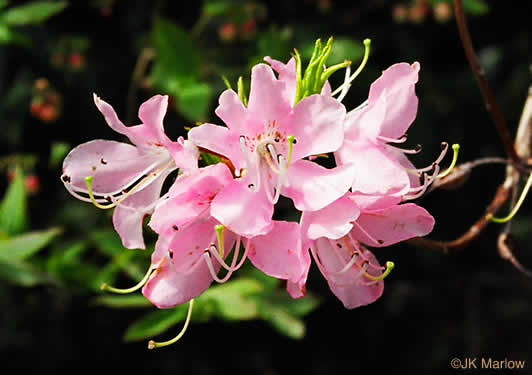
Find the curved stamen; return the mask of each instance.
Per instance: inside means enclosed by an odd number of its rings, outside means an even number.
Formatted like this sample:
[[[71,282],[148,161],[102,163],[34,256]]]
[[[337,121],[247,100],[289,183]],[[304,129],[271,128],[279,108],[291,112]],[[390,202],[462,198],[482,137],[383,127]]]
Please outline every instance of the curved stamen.
[[[284,184],[287,173],[288,167],[288,163],[285,159],[283,155],[279,155],[278,160],[279,168],[280,166],[280,171],[278,177],[277,184],[275,190],[275,195],[272,203],[275,204],[277,203],[280,197],[281,191]]]
[[[232,265],[230,266],[220,257],[219,253],[213,245],[209,249],[210,253],[214,256],[221,266],[230,272],[234,272],[240,268],[243,264],[247,256],[247,246],[241,259],[237,265],[234,265],[235,261],[232,261]],[[238,258],[240,250],[241,242],[241,238],[242,237],[238,236],[233,257],[233,259]]]
[[[310,250],[312,257],[313,257],[315,262],[323,276],[328,282],[329,280],[329,279],[327,275],[327,270],[326,272],[325,268],[321,262],[320,258],[319,257],[316,252],[314,245],[312,245],[310,246]]]
[[[109,196],[105,197],[105,201],[111,200],[112,203],[105,205],[101,204],[98,200],[94,195],[92,185],[94,178],[93,176],[86,176],[85,181],[87,186],[87,190],[89,197],[91,203],[98,208],[103,209],[110,209],[115,207],[130,196],[135,193],[143,189],[149,185],[171,166],[173,162],[165,165],[160,168],[154,172],[150,173],[131,189],[123,194],[123,195],[118,198],[113,196]],[[172,171],[168,171],[169,173]]]
[[[255,192],[259,191],[260,187],[260,180],[259,171],[254,170],[250,169],[254,166],[252,165],[250,153],[246,145],[246,141],[245,136],[241,135],[239,139],[240,148],[245,160],[247,173],[254,176],[257,180],[253,181],[253,177],[251,177],[252,182],[248,186],[251,190]]]
[[[179,334],[177,336],[170,340],[162,342],[155,342],[154,340],[150,340],[148,344],[148,349],[153,349],[166,346],[173,344],[179,340],[180,340],[187,330],[188,326],[190,322],[194,304],[194,299],[189,300],[189,306],[185,322],[183,327]]]
[[[145,275],[139,283],[132,287],[124,289],[112,287],[106,283],[103,283],[100,288],[101,290],[115,293],[120,294],[128,294],[136,291],[144,286],[148,280],[150,276],[154,270],[154,269],[151,264]]]
[[[364,57],[363,58],[358,68],[357,69],[349,79],[348,82],[345,82],[332,93],[331,96],[335,95],[343,90],[345,86],[350,85],[353,80],[361,73],[365,66],[367,62],[369,57],[371,40],[366,38],[363,42],[365,49]]]
[[[271,169],[275,171],[276,173],[280,173],[279,169],[280,169],[279,163],[277,157],[277,153],[274,145],[270,143],[269,142],[266,146],[267,151],[264,155],[267,162]]]
[[[405,154],[416,155],[414,154],[419,154],[422,150],[422,146],[419,144],[417,144],[414,149],[404,149],[391,145],[387,145]]]
[[[452,145],[453,153],[453,158],[451,164],[447,170],[441,173],[436,177],[438,178],[443,178],[450,174],[456,165],[458,157],[460,146],[459,144],[454,144]]]
[[[510,214],[503,218],[498,218],[493,216],[493,214],[489,213],[487,215],[487,219],[492,221],[496,223],[505,223],[509,221],[516,215],[522,204],[532,184],[532,174],[530,174],[527,181],[525,186],[516,204],[510,213]]]
[[[386,270],[379,276],[374,276],[365,271],[364,272],[364,276],[372,281],[371,283],[367,284],[368,285],[372,285],[370,284],[375,283],[382,280],[388,276],[395,266],[395,264],[391,261],[387,261],[386,264]]]
[[[435,164],[440,164],[443,159],[445,156],[448,150],[449,146],[447,142],[442,142],[441,144],[441,148],[442,150],[439,155],[437,159],[429,166],[415,170],[416,174],[418,172],[427,172],[433,170]]]
[[[348,83],[351,72],[351,65],[349,64],[346,68],[344,80],[344,83],[341,85],[342,89],[339,96],[338,95],[337,99],[340,103],[344,98],[348,92],[351,86],[349,82]]]
[[[399,144],[403,143],[407,140],[407,136],[405,135],[397,139],[385,137],[380,135],[376,137],[378,138],[378,139],[386,143]]]
[[[428,178],[426,174],[424,174],[425,179],[424,184],[418,187],[411,189],[409,193],[412,193],[409,195],[405,195],[402,197],[402,201],[413,200],[418,198],[422,196],[426,191],[429,186],[434,182],[435,178],[439,172],[439,165],[435,165],[434,168],[434,173],[429,177]],[[413,192],[418,191],[417,194]]]
[[[381,245],[384,243],[382,240],[377,240],[358,223],[356,221],[352,221],[354,222],[350,222],[354,225],[367,237],[376,244]],[[348,235],[352,242],[353,241],[355,240],[352,238],[350,232]]]

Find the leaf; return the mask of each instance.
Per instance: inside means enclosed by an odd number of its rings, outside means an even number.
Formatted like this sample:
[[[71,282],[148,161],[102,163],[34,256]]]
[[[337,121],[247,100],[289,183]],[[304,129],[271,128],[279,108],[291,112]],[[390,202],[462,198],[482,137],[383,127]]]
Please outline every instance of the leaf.
[[[45,231],[35,231],[13,237],[0,241],[0,260],[7,260],[5,261],[14,260],[21,261],[28,258],[49,244],[51,240],[61,233],[62,230],[58,228],[53,228]]]
[[[248,278],[242,278],[225,284],[216,286],[206,291],[202,297],[213,300],[216,304],[216,311],[218,316],[223,319],[232,320],[250,320],[258,317],[258,308],[257,301],[249,296],[255,294],[260,293],[263,289],[261,284],[256,280]]]
[[[24,232],[28,226],[27,209],[27,196],[24,184],[24,176],[20,168],[16,168],[14,180],[10,184],[2,202],[0,204],[0,230],[9,235],[13,235]]]
[[[195,121],[203,121],[207,119],[212,95],[212,90],[210,86],[204,83],[197,82],[193,82],[177,90],[178,101],[177,105],[179,111],[185,115],[186,117]]]
[[[0,9],[4,8],[8,5],[8,1],[6,0],[0,0]]]
[[[135,341],[151,338],[164,332],[178,323],[185,320],[188,309],[188,304],[184,304],[175,308],[166,310],[158,310],[148,314],[128,327],[123,338],[126,342]]]
[[[489,8],[487,4],[486,4],[484,0],[464,0],[463,3],[464,11],[472,15],[478,16],[486,14],[489,10]]]
[[[47,20],[47,19],[60,12],[69,4],[64,1],[40,1],[7,9],[3,15],[3,18],[8,25],[15,26],[34,24],[39,24]]]
[[[191,80],[199,77],[199,70],[200,60],[198,51],[195,44],[188,34],[180,26],[160,18],[155,23],[153,34],[153,40],[156,51],[156,60],[159,67],[165,74],[168,79],[172,77],[180,81]]]
[[[354,62],[354,63],[363,59],[365,49],[363,43],[347,38],[335,38],[333,44],[331,53],[327,61],[327,65],[331,66],[335,64],[341,63],[346,60],[350,60]],[[356,70],[356,64],[354,68]]]
[[[47,275],[33,266],[33,265],[16,260],[0,259],[0,277],[12,283],[22,286],[29,287],[49,281],[50,279]]]
[[[274,294],[262,297],[266,301],[270,304],[278,307],[293,315],[298,317],[302,317],[308,314],[314,310],[318,307],[320,302],[318,298],[308,293],[305,297],[297,299],[292,298],[284,291],[278,291]]]
[[[203,13],[208,17],[212,17],[219,16],[223,15],[227,13],[232,9],[232,5],[230,1],[226,0],[216,0],[214,1],[206,1],[203,6]]]
[[[289,313],[283,309],[267,303],[265,302],[261,302],[259,310],[260,316],[267,321],[280,333],[294,339],[300,339],[304,337],[306,331],[304,323],[295,316]]]
[[[56,167],[60,165],[72,147],[68,144],[63,142],[54,142],[51,146],[50,156],[49,161],[49,166],[52,167]]]
[[[135,294],[131,295],[105,295],[97,297],[93,300],[95,304],[101,305],[112,308],[137,308],[148,307],[153,306],[150,301],[146,299],[143,295],[139,294]]]

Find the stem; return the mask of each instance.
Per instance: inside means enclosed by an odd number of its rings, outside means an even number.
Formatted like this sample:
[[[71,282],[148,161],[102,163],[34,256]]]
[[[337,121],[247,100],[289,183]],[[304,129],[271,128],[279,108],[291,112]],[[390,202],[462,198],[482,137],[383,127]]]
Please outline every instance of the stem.
[[[465,53],[483,97],[487,110],[490,114],[495,124],[497,131],[502,142],[507,156],[512,159],[515,163],[521,164],[522,162],[515,149],[513,141],[509,131],[503,114],[498,104],[492,91],[489,86],[483,69],[480,65],[478,58],[474,49],[466,21],[462,3],[462,0],[455,0],[455,12],[458,29]]]

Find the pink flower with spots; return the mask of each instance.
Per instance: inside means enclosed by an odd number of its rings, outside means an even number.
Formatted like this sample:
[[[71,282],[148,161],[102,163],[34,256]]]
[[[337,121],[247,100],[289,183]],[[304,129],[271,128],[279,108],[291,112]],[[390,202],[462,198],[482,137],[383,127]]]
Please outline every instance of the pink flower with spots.
[[[294,283],[309,271],[310,261],[309,253],[302,250],[299,224],[294,222],[273,221],[272,228],[268,234],[242,240],[241,236],[226,229],[221,229],[220,235],[217,231],[222,224],[211,214],[213,202],[224,188],[233,182],[233,177],[227,166],[221,163],[200,169],[196,174],[180,176],[170,190],[166,198],[159,203],[153,214],[149,226],[160,235],[152,258],[152,268],[156,269],[142,291],[152,303],[161,308],[168,308],[184,303],[200,294],[209,287],[213,281],[224,282],[249,258],[253,265],[268,275]],[[289,292],[294,297],[301,297],[305,292],[290,287]],[[223,279],[217,276],[222,267],[227,271]],[[233,252],[231,264],[227,264],[224,259]],[[238,260],[242,244],[245,248],[243,256]]]
[[[68,191],[77,198],[84,201],[92,202],[102,208],[115,208],[113,216],[113,224],[121,238],[124,246],[128,248],[145,248],[142,232],[142,223],[145,216],[151,214],[160,195],[162,185],[168,175],[179,167],[186,172],[194,171],[197,167],[198,151],[193,144],[180,138],[177,142],[171,141],[164,132],[163,120],[168,106],[168,96],[157,95],[142,104],[139,109],[140,125],[128,127],[121,122],[112,107],[107,103],[94,95],[95,104],[113,130],[128,137],[134,145],[108,140],[95,140],[79,145],[68,154],[63,163],[63,172],[61,178]],[[90,184],[87,183],[87,177],[91,178]]]
[[[364,245],[375,247],[388,246],[418,236],[423,236],[431,232],[434,225],[434,218],[424,209],[412,203],[400,204],[401,198],[390,196],[370,196],[354,193],[349,193],[322,210],[304,213],[302,219],[303,236],[320,270],[326,279],[332,291],[343,303],[346,308],[354,308],[372,303],[382,295],[384,283],[383,279],[391,269],[392,263],[383,268],[372,253]]]
[[[321,209],[343,195],[350,186],[354,176],[350,164],[330,170],[304,158],[337,150],[342,146],[345,109],[341,103],[326,95],[311,95],[294,105],[294,90],[283,74],[279,80],[268,65],[258,64],[252,68],[250,96],[247,108],[233,90],[226,90],[220,97],[216,113],[228,127],[211,124],[204,124],[191,130],[188,138],[200,147],[228,158],[236,168],[237,178],[218,194],[212,203],[212,215],[231,230],[243,236],[250,237],[267,234],[272,228],[273,207],[281,195],[291,198],[297,209],[311,211]]]

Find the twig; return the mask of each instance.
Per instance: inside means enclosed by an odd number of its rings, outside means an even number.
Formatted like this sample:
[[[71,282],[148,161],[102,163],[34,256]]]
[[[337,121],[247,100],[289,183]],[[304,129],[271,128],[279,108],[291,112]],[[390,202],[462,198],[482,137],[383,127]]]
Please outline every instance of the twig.
[[[136,91],[140,81],[141,81],[145,74],[148,67],[149,62],[154,58],[155,52],[153,48],[144,48],[141,52],[136,62],[127,96],[127,124],[131,124],[135,120],[136,116]]]
[[[459,33],[467,59],[470,65],[478,84],[484,100],[487,110],[490,114],[495,124],[497,131],[505,149],[507,156],[517,164],[521,164],[524,162],[519,157],[515,149],[511,135],[509,131],[503,114],[498,104],[492,91],[489,86],[483,69],[480,65],[479,61],[474,49],[466,21],[462,4],[462,0],[455,0],[455,11],[457,24]]]

